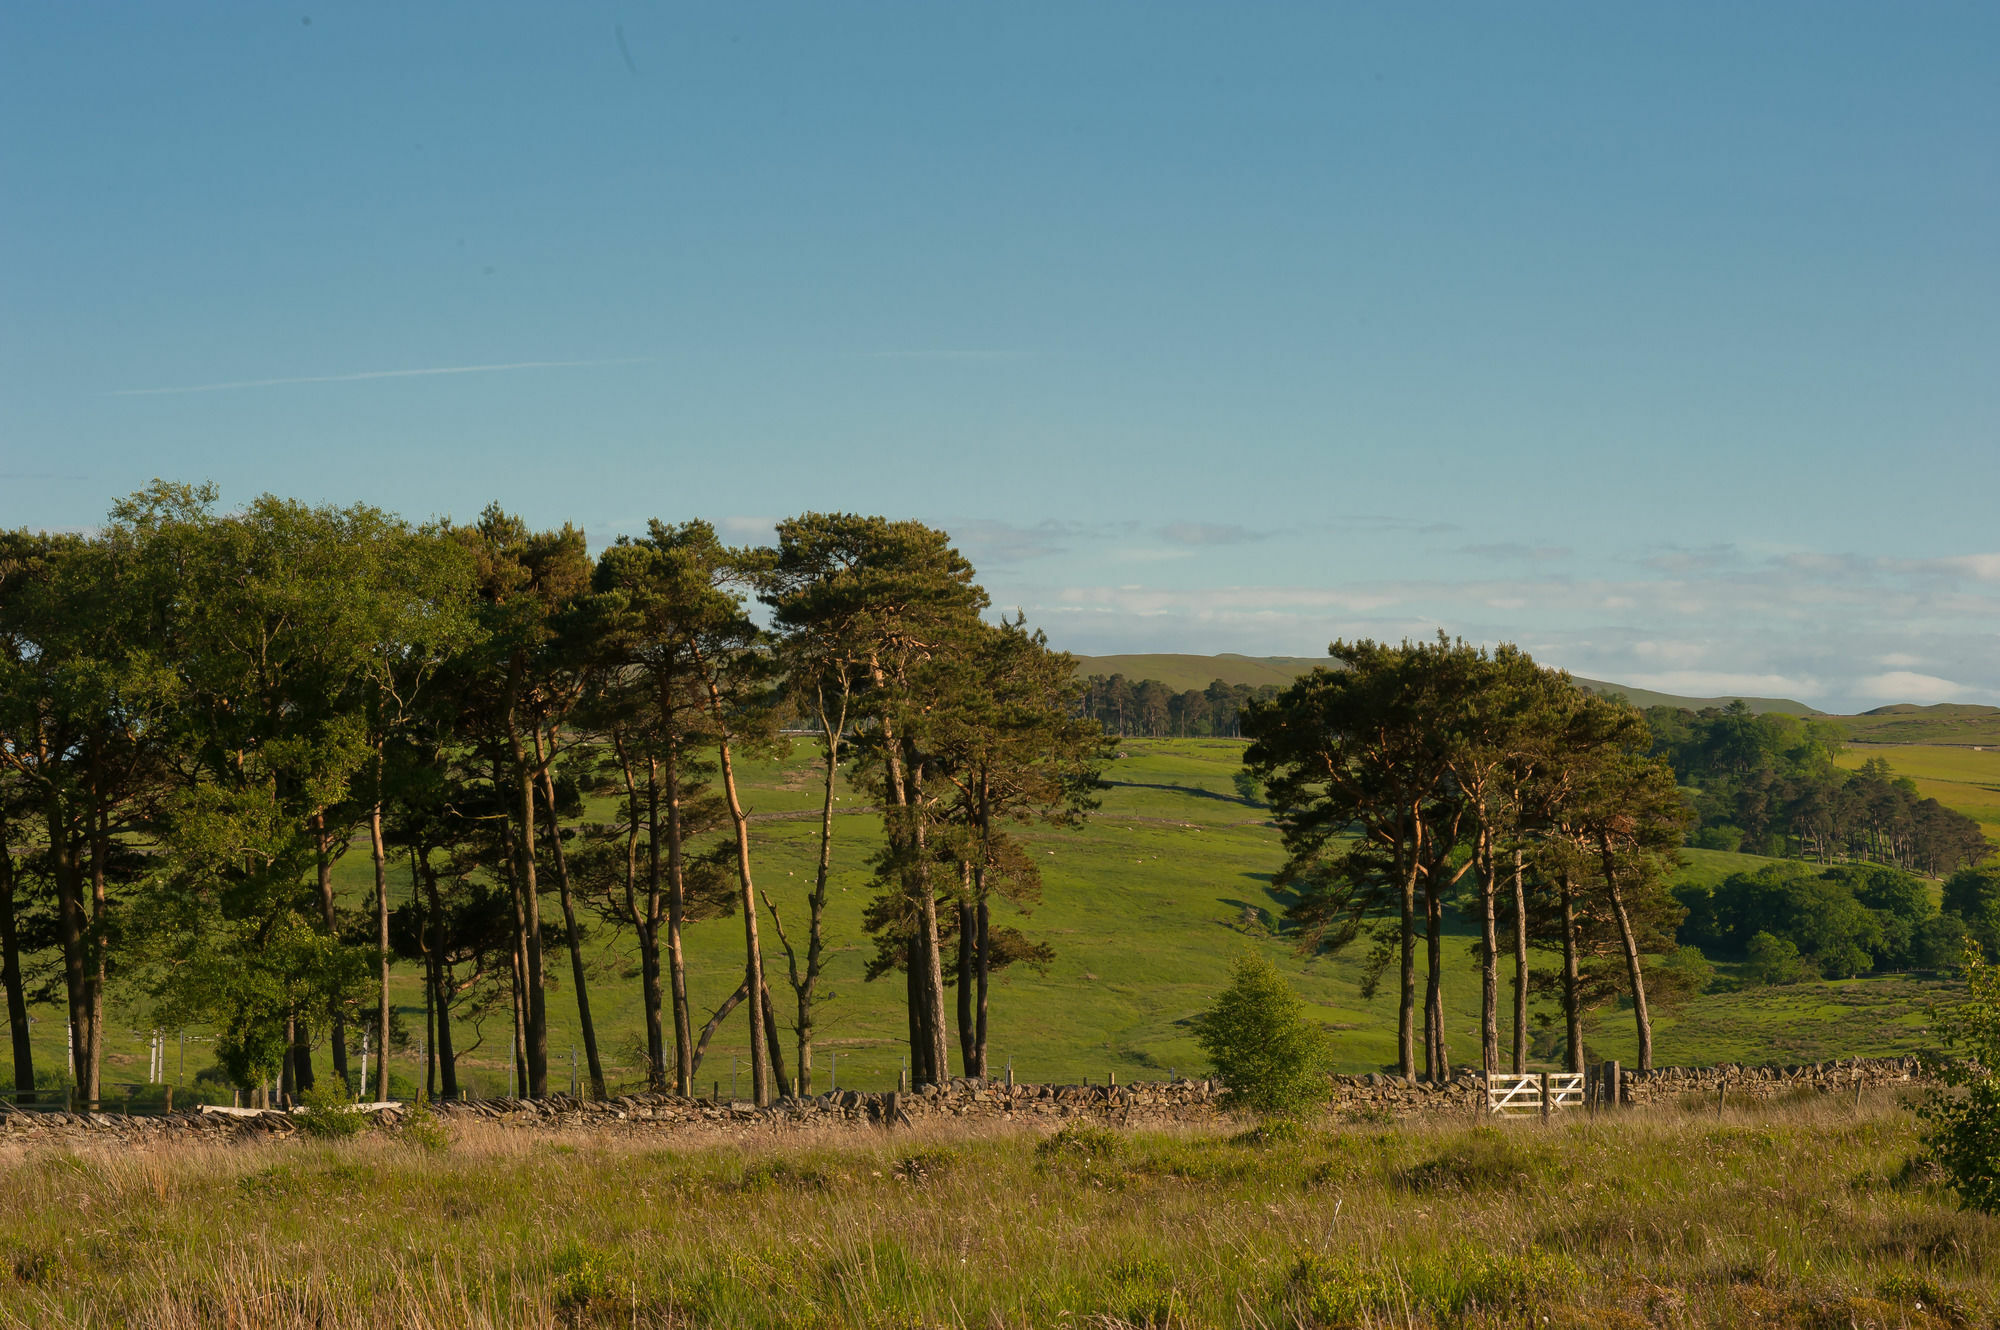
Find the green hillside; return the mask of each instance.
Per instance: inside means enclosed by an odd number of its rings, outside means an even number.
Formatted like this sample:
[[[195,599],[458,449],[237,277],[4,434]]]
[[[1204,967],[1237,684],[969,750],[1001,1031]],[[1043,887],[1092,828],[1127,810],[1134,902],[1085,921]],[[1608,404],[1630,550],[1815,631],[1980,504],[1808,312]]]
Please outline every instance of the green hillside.
[[[1924,706],[1901,704],[1882,707],[1857,716],[1830,717],[1852,741],[1860,743],[1948,745],[2000,745],[2000,707],[1947,703]]]
[[[1394,1058],[1394,995],[1360,993],[1361,955],[1303,960],[1271,931],[1282,905],[1269,886],[1281,852],[1262,810],[1240,801],[1232,783],[1242,745],[1229,740],[1133,740],[1109,766],[1101,811],[1081,831],[1028,830],[1024,836],[1045,873],[1045,900],[1027,919],[1009,919],[1055,946],[1056,959],[1045,974],[1022,970],[1001,975],[992,993],[993,1052],[1023,1079],[1135,1078],[1201,1066],[1184,1021],[1223,983],[1231,956],[1248,946],[1283,967],[1336,1032],[1341,1065],[1350,1071],[1379,1068]],[[1905,979],[1869,979],[1755,994],[1711,994],[1659,1019],[1658,1055],[1662,1061],[1789,1061],[1913,1050],[1929,985]],[[837,1050],[842,1084],[856,1089],[894,1084],[903,1050],[902,986],[860,978],[870,946],[858,923],[880,824],[858,809],[841,815],[832,908],[831,1003],[823,1009],[820,1081]],[[746,795],[755,813],[757,877],[796,928],[814,845],[814,821],[781,816],[813,808],[808,752],[802,747],[792,761],[751,768]],[[627,938],[600,924],[590,931],[592,1000],[613,1079],[629,1086],[641,1072],[639,987]],[[703,1017],[737,983],[741,924],[727,917],[696,925],[688,934],[691,991]],[[1477,994],[1470,929],[1459,925],[1449,940],[1449,1025],[1456,1059],[1476,1056]],[[127,994],[113,1005],[108,1083],[144,1079],[146,1014]],[[461,1047],[483,1034],[484,1042],[463,1061],[476,1088],[497,1093],[507,1088],[508,1017],[502,1012],[480,1030],[460,1029]],[[565,1082],[574,1027],[567,964],[551,960],[552,1077]],[[1607,1010],[1591,1018],[1591,1047],[1595,1055],[1630,1058],[1634,1050],[1629,1015]],[[700,1075],[726,1089],[744,1033],[739,1018],[718,1039]],[[62,1063],[62,1015],[44,1007],[34,1012],[37,1055],[46,1071]],[[359,907],[371,876],[364,845],[357,844],[337,869],[343,897]],[[1710,880],[1764,861],[1745,856],[1693,850],[1685,873]],[[414,1038],[424,1022],[414,967],[398,969],[399,1017]],[[186,1056],[189,1076],[211,1059],[195,1031]],[[782,1014],[788,1000],[775,954],[770,969]],[[408,1076],[417,1065],[413,1049],[397,1057],[397,1073]]]
[[[1203,688],[1218,679],[1227,684],[1257,687],[1269,684],[1282,686],[1313,667],[1326,664],[1326,657],[1279,656],[1255,657],[1231,653],[1212,655],[1161,653],[1077,657],[1079,671],[1086,676],[1122,674],[1130,680],[1156,679],[1177,691]],[[1623,695],[1636,707],[1675,706],[1696,710],[1727,705],[1735,698],[1704,698],[1684,697],[1577,676],[1574,681],[1588,692]],[[1789,699],[1747,697],[1740,699],[1756,713],[1775,712],[1800,716],[1817,714],[1811,706]]]

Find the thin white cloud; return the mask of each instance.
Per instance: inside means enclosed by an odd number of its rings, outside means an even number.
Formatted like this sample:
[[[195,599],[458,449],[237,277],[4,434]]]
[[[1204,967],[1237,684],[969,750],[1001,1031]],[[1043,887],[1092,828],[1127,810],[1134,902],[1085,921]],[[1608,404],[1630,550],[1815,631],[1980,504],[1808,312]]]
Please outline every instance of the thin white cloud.
[[[1785,675],[1696,670],[1677,670],[1657,673],[1627,674],[1619,681],[1654,691],[1689,696],[1817,697],[1827,691],[1816,678]]]
[[[891,360],[977,361],[999,361],[1025,358],[1035,353],[1020,350],[967,348],[963,349],[892,349],[861,352],[863,358]]]
[[[627,357],[607,359],[517,362],[371,371],[331,375],[298,376],[194,385],[113,390],[106,395],[124,397],[204,393],[294,385],[355,382],[375,380],[477,374],[563,368],[601,367],[647,363],[652,357]]]
[[[1933,675],[1905,670],[1896,670],[1859,680],[1859,687],[1864,693],[1893,699],[1897,701],[1928,704],[1941,702],[1975,701],[1990,697],[1992,693]]]

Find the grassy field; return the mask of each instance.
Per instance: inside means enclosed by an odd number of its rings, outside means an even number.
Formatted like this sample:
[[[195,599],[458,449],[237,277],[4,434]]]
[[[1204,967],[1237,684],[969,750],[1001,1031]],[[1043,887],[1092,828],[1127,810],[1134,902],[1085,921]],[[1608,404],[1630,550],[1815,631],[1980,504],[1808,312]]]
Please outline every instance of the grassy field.
[[[934,1128],[676,1147],[631,1136],[599,1139],[464,1125],[447,1145],[376,1134],[337,1144],[283,1141],[160,1152],[91,1147],[0,1156],[0,1326],[293,1327],[908,1327],[1537,1326],[1952,1327],[1990,1324],[2000,1295],[2000,1219],[1961,1212],[1914,1164],[1912,1118],[1884,1094],[1857,1105],[1842,1095],[1726,1112],[1663,1108],[1545,1124],[1314,1127],[1276,1136],[1201,1130]]]
[[[1360,953],[1306,960],[1271,930],[1282,907],[1269,886],[1282,854],[1261,809],[1240,801],[1231,782],[1242,746],[1225,740],[1130,741],[1109,768],[1100,812],[1080,831],[1029,830],[1026,837],[1045,873],[1045,900],[1017,924],[1054,945],[1056,959],[1044,974],[1023,968],[1000,976],[992,995],[993,1056],[1024,1080],[1132,1079],[1201,1066],[1184,1022],[1223,983],[1233,954],[1250,947],[1281,965],[1335,1031],[1343,1070],[1372,1070],[1394,1060],[1394,993],[1361,996]],[[1775,995],[1710,994],[1658,1017],[1657,1051],[1661,1062],[1786,1061],[1912,1051],[1927,988],[1906,978],[1795,986]],[[899,985],[861,980],[870,945],[858,923],[880,825],[872,814],[855,810],[840,817],[830,927],[832,953],[819,1059],[822,1089],[831,1053],[838,1052],[841,1085],[883,1089],[896,1082],[905,1034]],[[588,937],[593,1005],[612,1080],[630,1085],[642,1076],[641,1011],[629,937],[597,924]],[[762,816],[754,825],[757,878],[796,927],[814,853],[815,821]],[[688,932],[691,993],[704,1015],[733,988],[740,973],[740,923],[724,918],[701,923]],[[804,746],[789,760],[750,765],[746,796],[757,815],[801,813],[816,803]],[[1458,1060],[1476,1054],[1477,992],[1469,929],[1460,923],[1448,941],[1447,1022]],[[147,1017],[134,993],[115,994],[106,1080],[115,1086],[145,1078]],[[488,1021],[482,1044],[461,1059],[472,1087],[492,1094],[508,1090],[508,1017]],[[552,1079],[566,1084],[575,1026],[567,963],[556,957],[550,998]],[[1630,1059],[1636,1051],[1628,1012],[1595,1012],[1587,1028],[1593,1055]],[[727,1090],[744,1035],[740,1019],[720,1034],[700,1077]],[[1766,861],[1722,852],[1688,851],[1687,875],[1711,882]],[[395,971],[399,1018],[413,1037],[423,1029],[422,998],[414,966]],[[42,1007],[33,1031],[42,1068],[62,1066],[62,1013]],[[363,845],[338,865],[339,890],[358,907],[372,877]],[[186,1077],[212,1061],[198,1030],[186,1049]],[[396,1074],[410,1078],[419,1065],[413,1045],[395,1058]],[[177,1045],[169,1053],[169,1078],[181,1071]],[[781,961],[770,970],[782,1009]],[[407,875],[397,874],[391,890],[408,891]]]

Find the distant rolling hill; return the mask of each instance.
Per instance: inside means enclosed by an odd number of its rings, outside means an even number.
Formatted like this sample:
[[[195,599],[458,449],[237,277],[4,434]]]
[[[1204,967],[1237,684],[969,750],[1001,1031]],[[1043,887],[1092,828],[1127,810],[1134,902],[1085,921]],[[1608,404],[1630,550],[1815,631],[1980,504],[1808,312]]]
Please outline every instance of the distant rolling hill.
[[[1944,703],[1926,706],[1899,704],[1877,708],[1861,715],[1833,717],[1852,741],[1864,743],[2000,746],[2000,707],[1982,705]]]
[[[1155,679],[1178,691],[1204,688],[1215,680],[1254,687],[1270,684],[1281,686],[1314,667],[1325,663],[1325,657],[1266,656],[1256,657],[1232,653],[1213,655],[1157,653],[1077,657],[1079,671],[1086,675],[1122,674],[1132,680]],[[1576,684],[1590,692],[1623,695],[1635,706],[1676,706],[1697,709],[1726,706],[1733,698],[1700,698],[1684,697],[1576,676]],[[1811,706],[1789,699],[1746,697],[1742,699],[1755,713],[1773,712],[1801,716],[1817,714]]]

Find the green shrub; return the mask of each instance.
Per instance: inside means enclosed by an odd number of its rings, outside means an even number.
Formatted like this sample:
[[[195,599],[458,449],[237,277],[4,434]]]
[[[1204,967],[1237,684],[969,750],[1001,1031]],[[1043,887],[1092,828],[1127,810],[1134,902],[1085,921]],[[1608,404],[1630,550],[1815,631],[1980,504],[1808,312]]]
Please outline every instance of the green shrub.
[[[420,1100],[412,1104],[397,1131],[397,1139],[416,1148],[439,1154],[449,1149],[452,1140],[449,1128],[441,1115],[435,1112],[426,1102]]]
[[[369,1124],[368,1116],[355,1107],[352,1097],[345,1087],[334,1081],[328,1081],[305,1091],[301,1097],[305,1112],[298,1118],[301,1128],[310,1135],[330,1139],[349,1138],[365,1130]]]
[[[622,1291],[611,1270],[613,1257],[572,1238],[556,1249],[550,1257],[551,1297],[560,1311],[577,1312],[587,1309],[594,1303],[604,1303],[619,1297]]]
[[[1195,1038],[1225,1086],[1224,1103],[1268,1115],[1294,1115],[1321,1107],[1330,1093],[1331,1047],[1325,1028],[1308,1016],[1305,1005],[1269,961],[1250,952],[1236,960],[1231,984],[1192,1022]]]
[[[1933,1015],[1945,1045],[1943,1054],[1930,1059],[1930,1070],[1942,1084],[1927,1095],[1916,1111],[1925,1126],[1921,1136],[1928,1157],[1941,1169],[1965,1208],[1989,1214],[2000,1213],[2000,968],[1986,963],[1976,943],[1968,943],[1964,956],[1965,1000]]]

